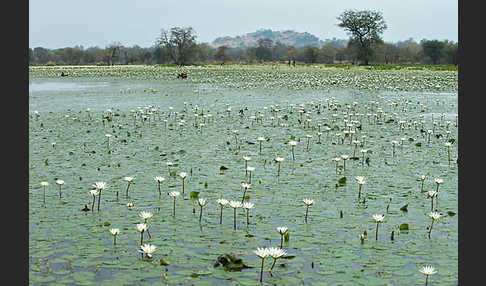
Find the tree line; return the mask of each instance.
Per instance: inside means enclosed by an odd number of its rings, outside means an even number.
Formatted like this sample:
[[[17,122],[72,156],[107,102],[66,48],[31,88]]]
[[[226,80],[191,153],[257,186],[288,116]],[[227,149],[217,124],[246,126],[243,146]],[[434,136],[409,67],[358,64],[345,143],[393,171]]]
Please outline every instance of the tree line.
[[[304,63],[323,63],[327,64],[340,63],[347,63],[358,64],[358,50],[350,41],[340,40],[332,40],[320,48],[313,46],[296,47],[285,45],[279,42],[274,42],[270,39],[260,39],[257,46],[244,48],[232,48],[225,46],[214,48],[206,43],[197,43],[182,64],[192,64],[229,63],[235,62],[246,63],[273,62],[288,62],[288,60]],[[147,65],[164,64],[179,64],[169,56],[169,51],[163,47],[155,46],[144,48],[137,45],[130,47],[119,45],[110,45],[104,48],[95,47],[85,48],[78,46],[55,49],[48,49],[40,47],[29,48],[29,65],[120,65],[143,64]],[[434,64],[457,65],[458,61],[458,43],[446,40],[442,41],[436,40],[424,40],[417,42],[412,38],[394,43],[386,43],[377,44],[373,47],[374,53],[371,59],[370,64]]]
[[[372,64],[429,64],[458,65],[458,43],[447,40],[432,40],[424,39],[418,42],[411,38],[394,43],[383,41],[380,36],[387,27],[381,12],[367,10],[361,11],[347,10],[337,17],[339,27],[343,28],[351,37],[347,40],[335,39],[329,40],[321,47],[309,45],[300,47],[296,47],[266,38],[259,38],[255,46],[234,48],[226,46],[213,47],[207,43],[196,43],[197,35],[192,27],[174,27],[168,30],[162,29],[160,35],[153,46],[144,48],[137,45],[130,47],[124,46],[118,42],[114,42],[104,48],[92,47],[85,49],[81,46],[70,47],[58,49],[48,49],[40,47],[29,48],[29,65],[120,65],[143,64],[147,65],[164,64],[189,65],[223,63],[252,63],[279,62],[291,64],[300,63],[322,63],[327,64],[346,63],[367,65]]]

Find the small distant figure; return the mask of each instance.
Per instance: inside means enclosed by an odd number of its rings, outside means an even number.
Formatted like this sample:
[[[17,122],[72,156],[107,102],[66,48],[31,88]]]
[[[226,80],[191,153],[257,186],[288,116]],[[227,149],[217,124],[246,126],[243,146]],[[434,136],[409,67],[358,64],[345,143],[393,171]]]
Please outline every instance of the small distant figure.
[[[182,78],[183,79],[187,78],[187,73],[181,73],[179,74],[178,74],[177,78]]]
[[[86,211],[85,212],[90,210],[86,204],[85,203],[84,209],[83,207],[82,211]]]
[[[224,60],[221,64],[222,67],[224,64]]]
[[[291,64],[291,60],[288,60],[288,65],[290,68]]]
[[[64,77],[69,75],[67,74],[66,74],[63,72],[61,72],[61,77]]]
[[[295,68],[296,63],[295,59],[294,61],[293,59],[293,65]]]

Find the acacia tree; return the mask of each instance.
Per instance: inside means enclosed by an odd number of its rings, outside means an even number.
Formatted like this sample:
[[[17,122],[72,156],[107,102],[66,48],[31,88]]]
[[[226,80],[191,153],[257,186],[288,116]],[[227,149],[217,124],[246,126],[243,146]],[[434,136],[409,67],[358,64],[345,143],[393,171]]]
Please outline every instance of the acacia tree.
[[[346,10],[337,18],[339,21],[338,26],[344,29],[350,34],[351,38],[350,40],[356,44],[358,48],[358,59],[364,62],[367,66],[373,54],[373,50],[372,45],[382,42],[380,35],[386,30],[387,26],[382,16],[381,12],[368,10],[359,11],[353,10]]]
[[[192,57],[194,53],[196,46],[196,37],[194,29],[191,27],[174,27],[169,30],[162,29],[160,37],[156,40],[156,45],[164,48],[171,59],[177,64],[182,66],[190,63]]]

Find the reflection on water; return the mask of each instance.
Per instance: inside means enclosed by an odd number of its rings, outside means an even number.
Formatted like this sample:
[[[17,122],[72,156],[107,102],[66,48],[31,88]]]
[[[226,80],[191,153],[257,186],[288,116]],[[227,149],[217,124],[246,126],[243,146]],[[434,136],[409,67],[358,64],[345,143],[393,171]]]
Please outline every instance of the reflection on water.
[[[31,92],[48,91],[71,90],[77,90],[89,88],[94,87],[99,87],[108,86],[108,84],[106,83],[92,83],[86,84],[88,83],[79,84],[81,83],[67,82],[29,82],[29,93]]]

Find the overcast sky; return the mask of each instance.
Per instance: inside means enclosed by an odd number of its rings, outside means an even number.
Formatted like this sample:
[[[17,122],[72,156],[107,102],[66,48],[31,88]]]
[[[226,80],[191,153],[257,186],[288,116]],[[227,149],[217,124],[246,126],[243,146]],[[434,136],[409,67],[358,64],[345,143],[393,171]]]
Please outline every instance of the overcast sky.
[[[162,28],[169,29],[176,26],[183,27],[193,27],[196,33],[198,43],[205,42],[209,43],[219,36],[236,36],[262,29],[271,29],[275,31],[293,30],[297,32],[308,32],[324,40],[330,38],[347,39],[348,35],[341,28],[337,27],[337,18],[345,9],[374,10],[382,12],[388,28],[382,35],[385,42],[396,42],[412,38],[418,42],[422,39],[431,39],[458,41],[458,0],[340,0],[336,1],[314,0],[248,0],[244,1],[230,0],[145,0],[141,1],[131,0],[85,0],[81,1],[57,0],[29,0],[29,48],[42,47],[52,49],[81,45],[85,48],[97,46],[103,48],[116,41],[125,46],[138,45],[142,47],[149,47],[153,45]]]

